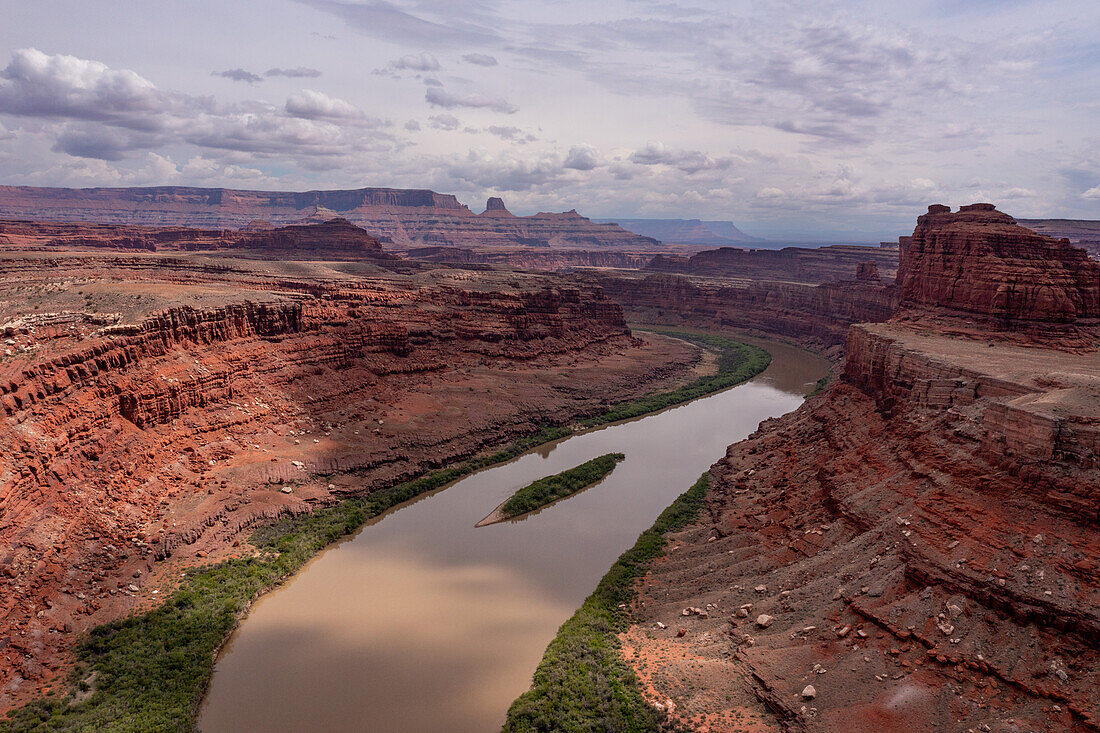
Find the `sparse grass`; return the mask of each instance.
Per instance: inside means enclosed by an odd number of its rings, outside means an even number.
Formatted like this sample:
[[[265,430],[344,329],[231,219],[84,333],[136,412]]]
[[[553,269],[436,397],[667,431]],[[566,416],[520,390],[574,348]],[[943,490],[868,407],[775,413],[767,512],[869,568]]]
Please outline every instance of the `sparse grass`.
[[[573,494],[598,482],[611,473],[619,461],[626,459],[623,453],[610,453],[598,457],[560,473],[539,479],[520,489],[501,506],[502,518],[512,518],[530,512]]]
[[[699,398],[743,382],[763,371],[771,363],[771,355],[762,348],[742,343],[724,336],[649,328],[652,332],[677,338],[718,352],[717,374],[699,378],[676,390],[651,394],[639,399],[618,404],[602,415],[584,421],[584,425],[593,426],[636,417]]]
[[[94,628],[76,647],[77,664],[64,695],[50,694],[0,717],[0,733],[61,731],[86,733],[99,732],[193,731],[199,706],[212,673],[215,654],[254,599],[289,576],[325,546],[351,532],[388,509],[489,466],[508,461],[542,444],[568,437],[573,431],[564,427],[547,427],[494,453],[481,455],[364,497],[351,498],[308,515],[284,519],[256,530],[250,540],[261,551],[256,557],[235,559],[190,571],[179,588],[156,609]],[[627,574],[663,545],[658,525],[682,514],[685,498],[697,490],[695,486],[663,514],[654,529],[642,535],[634,549],[622,557],[590,600],[600,597],[585,621],[585,633],[569,642],[579,655],[586,643],[597,645],[586,653],[592,664],[593,683],[576,694],[610,695],[599,708],[612,720],[650,720],[632,677],[621,661],[615,668],[604,637],[591,635],[592,624],[607,626],[620,612],[612,602],[614,614],[607,616],[602,609],[609,598],[624,596]],[[602,425],[691,400],[746,380],[768,366],[770,354],[723,337],[670,332],[662,332],[720,351],[718,375],[705,377],[679,389],[620,404],[583,423],[587,426]],[[81,683],[95,673],[93,693],[81,692]],[[556,730],[590,730],[565,720]],[[580,699],[566,689],[571,704]],[[546,704],[533,701],[539,710],[546,710]],[[618,730],[645,730],[641,727],[622,727]],[[605,712],[610,704],[619,712]]]
[[[520,696],[509,709],[504,729],[505,733],[527,733],[535,731],[559,731],[566,733],[605,731],[633,732],[659,730],[665,717],[643,700],[634,671],[620,657],[618,635],[630,626],[627,608],[635,595],[635,581],[645,573],[649,562],[664,554],[666,542],[665,534],[684,527],[699,514],[708,486],[708,477],[705,473],[690,489],[678,497],[616,562],[574,615],[562,625],[535,672],[531,689]]]

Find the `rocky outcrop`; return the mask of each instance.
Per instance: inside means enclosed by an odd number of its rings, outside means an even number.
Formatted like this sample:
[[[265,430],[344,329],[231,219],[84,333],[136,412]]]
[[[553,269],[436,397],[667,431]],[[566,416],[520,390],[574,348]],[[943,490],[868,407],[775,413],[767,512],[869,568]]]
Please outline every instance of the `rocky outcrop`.
[[[856,275],[856,279],[862,281],[879,281],[881,277],[878,270],[877,264],[872,261],[867,262],[860,262],[857,267]]]
[[[688,257],[656,255],[646,269],[656,271],[711,277],[776,280],[814,284],[850,279],[860,263],[873,262],[885,278],[892,279],[898,270],[898,249],[894,247],[876,247],[852,245],[833,245],[817,248],[788,247],[776,250],[727,247],[703,251]]]
[[[1019,226],[1011,217],[996,210],[992,204],[980,203],[962,207],[956,214],[944,205],[930,206],[927,214],[920,217],[913,235],[902,240],[900,267],[898,277],[903,304],[910,307],[939,309],[989,319],[1006,328],[1029,323],[1068,323],[1083,319],[1100,319],[1100,264],[1090,260],[1085,252],[1070,245],[1067,240],[1055,240]]]
[[[292,193],[180,187],[71,189],[0,186],[0,219],[7,219],[151,226],[180,226],[214,230],[242,228],[259,219],[279,225],[323,221],[336,215],[362,227],[389,247],[451,246],[474,247],[525,247],[536,246],[589,249],[652,249],[660,245],[656,240],[634,234],[614,224],[596,223],[572,211],[561,214],[542,213],[525,217],[511,216],[500,199],[494,199],[486,214],[476,215],[453,196],[430,191],[375,188]]]
[[[675,536],[667,560],[654,564],[639,591],[635,625],[624,637],[624,658],[638,673],[648,697],[690,725],[722,730],[730,719],[756,730],[1000,730],[1079,731],[1100,729],[1100,651],[1100,373],[1099,342],[1084,325],[1088,287],[1067,270],[1081,259],[1061,243],[1023,230],[988,206],[953,213],[935,206],[903,247],[901,282],[925,318],[905,310],[888,323],[855,325],[849,330],[842,379],[794,413],[766,423],[713,467],[706,510],[697,525]],[[1061,328],[1074,311],[1081,331],[1075,354],[1030,339],[1002,339],[1002,324],[1023,321]],[[1035,307],[1026,315],[1012,305],[1020,295]],[[684,608],[707,608],[708,614],[679,617]],[[946,286],[956,272],[971,288]],[[1027,291],[1028,282],[1058,297]]]

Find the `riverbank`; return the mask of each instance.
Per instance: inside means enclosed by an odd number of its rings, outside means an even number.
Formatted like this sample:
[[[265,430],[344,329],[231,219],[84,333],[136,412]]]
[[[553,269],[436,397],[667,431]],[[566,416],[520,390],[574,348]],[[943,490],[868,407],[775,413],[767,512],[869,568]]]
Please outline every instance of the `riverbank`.
[[[618,635],[630,627],[629,607],[636,594],[636,580],[645,574],[650,563],[664,554],[667,541],[665,534],[685,527],[695,519],[703,505],[709,479],[704,473],[691,488],[679,496],[638,539],[633,547],[621,555],[578,611],[563,624],[535,672],[531,689],[519,697],[510,708],[504,728],[505,733],[521,733],[556,730],[577,731],[613,730],[618,731],[656,731],[666,716],[643,699],[636,674],[620,657]]]
[[[77,648],[78,663],[66,694],[48,696],[10,713],[8,720],[0,722],[0,732],[32,730],[41,725],[50,730],[147,730],[152,728],[193,729],[196,712],[209,680],[216,652],[256,598],[292,574],[322,548],[390,508],[488,466],[505,462],[539,445],[569,436],[573,431],[561,426],[548,428],[495,452],[367,496],[350,499],[307,515],[285,519],[253,533],[254,554],[186,573],[179,587],[162,605],[152,611],[95,628]],[[623,403],[584,421],[586,428],[601,425],[688,401],[752,377],[766,367],[771,358],[762,350],[715,336],[710,345],[728,342],[730,348],[719,374],[699,379],[682,388]]]

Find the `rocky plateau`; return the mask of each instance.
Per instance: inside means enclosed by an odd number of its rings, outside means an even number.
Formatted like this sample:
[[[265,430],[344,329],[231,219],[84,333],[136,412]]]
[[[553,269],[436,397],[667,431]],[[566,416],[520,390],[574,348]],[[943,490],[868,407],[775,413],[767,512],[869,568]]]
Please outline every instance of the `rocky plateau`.
[[[902,238],[894,315],[884,322],[848,328],[842,367],[832,387],[793,413],[768,421],[711,468],[707,507],[697,524],[673,536],[667,556],[650,567],[633,610],[636,622],[623,637],[623,658],[638,674],[649,700],[695,730],[1070,731],[1100,729],[1100,360],[1100,325],[1095,308],[1100,265],[1066,242],[1036,234],[984,203],[951,210],[932,206],[909,237]]]

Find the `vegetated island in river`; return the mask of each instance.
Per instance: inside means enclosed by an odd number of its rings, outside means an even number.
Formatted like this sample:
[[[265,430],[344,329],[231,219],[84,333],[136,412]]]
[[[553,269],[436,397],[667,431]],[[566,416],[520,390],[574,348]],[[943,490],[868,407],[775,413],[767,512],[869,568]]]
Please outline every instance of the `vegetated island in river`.
[[[494,452],[490,450],[388,488],[315,509],[311,514],[283,518],[257,528],[248,540],[256,552],[208,566],[189,568],[174,591],[156,608],[93,628],[74,649],[76,664],[68,679],[39,698],[0,717],[0,733],[22,733],[26,731],[116,731],[130,733],[152,730],[195,731],[198,711],[213,670],[216,653],[256,598],[297,571],[305,562],[330,543],[357,530],[365,522],[391,508],[482,469],[509,461],[540,445],[569,437],[574,430],[564,425],[549,425]],[[708,395],[752,378],[768,366],[772,357],[764,350],[724,336],[648,328],[654,332],[681,339],[718,352],[716,374],[701,377],[680,388],[613,405],[608,411],[580,421],[586,429],[646,414]],[[641,698],[633,681],[626,687],[633,711]]]
[[[618,463],[626,459],[623,453],[608,453],[560,473],[541,478],[520,489],[475,526],[480,527],[512,519],[539,509],[594,485],[610,474]]]

